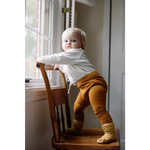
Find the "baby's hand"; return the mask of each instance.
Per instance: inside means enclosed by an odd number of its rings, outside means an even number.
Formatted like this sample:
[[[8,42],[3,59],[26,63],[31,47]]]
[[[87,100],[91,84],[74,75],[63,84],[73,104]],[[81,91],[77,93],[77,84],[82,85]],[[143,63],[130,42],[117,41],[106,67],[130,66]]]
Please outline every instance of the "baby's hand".
[[[39,68],[39,67],[38,63],[40,62],[36,61],[36,67]]]
[[[59,68],[59,65],[55,65],[53,69],[53,70],[57,70],[55,69]]]

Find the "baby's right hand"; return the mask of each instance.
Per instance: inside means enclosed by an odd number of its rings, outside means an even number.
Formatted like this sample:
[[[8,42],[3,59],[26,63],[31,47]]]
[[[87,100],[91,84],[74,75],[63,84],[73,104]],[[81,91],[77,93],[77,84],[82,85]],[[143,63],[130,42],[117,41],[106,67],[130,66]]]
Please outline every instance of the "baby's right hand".
[[[36,61],[36,67],[39,68],[39,67],[38,63],[40,62]]]
[[[58,69],[59,67],[59,65],[55,65],[53,69],[54,70]]]

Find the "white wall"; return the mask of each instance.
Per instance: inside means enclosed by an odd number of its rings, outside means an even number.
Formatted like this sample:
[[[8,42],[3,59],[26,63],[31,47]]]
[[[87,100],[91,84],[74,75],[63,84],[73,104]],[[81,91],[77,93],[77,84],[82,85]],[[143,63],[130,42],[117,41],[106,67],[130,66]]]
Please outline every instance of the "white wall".
[[[26,100],[25,109],[25,149],[28,150],[53,150],[52,146],[51,145],[51,138],[53,134],[51,126],[51,122],[49,112],[48,101],[47,101],[45,88],[34,88],[32,89],[26,89],[25,92],[25,102]]]
[[[103,45],[103,9],[104,1],[102,0],[96,0],[95,3],[96,4],[92,7],[80,3],[76,3],[77,21],[77,25],[75,25],[83,30],[84,30],[87,36],[87,42],[85,52],[91,62],[95,67],[97,71],[101,74],[102,72],[102,59],[103,53],[102,55]],[[101,127],[101,124],[99,120],[94,113],[91,106],[90,106],[85,109],[85,118],[84,127],[87,128],[97,128]],[[70,101],[71,111],[73,112],[73,107],[74,101],[75,101],[79,91],[78,88],[73,86],[74,87],[71,87],[70,97]],[[72,115],[72,120],[73,118],[73,114]]]

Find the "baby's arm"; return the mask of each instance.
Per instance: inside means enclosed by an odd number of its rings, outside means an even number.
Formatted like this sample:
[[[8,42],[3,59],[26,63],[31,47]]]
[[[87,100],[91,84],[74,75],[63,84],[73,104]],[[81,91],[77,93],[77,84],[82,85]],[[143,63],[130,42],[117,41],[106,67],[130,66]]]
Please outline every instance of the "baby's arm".
[[[77,63],[79,58],[80,58],[81,54],[79,52],[79,55],[77,50],[77,53],[75,49],[75,52],[70,51],[66,52],[62,52],[55,54],[42,56],[37,59],[36,62],[40,63],[44,63],[45,65],[48,64],[52,65],[59,64],[63,65],[70,64],[70,65],[73,64]],[[54,67],[57,68],[58,68],[58,66]]]
[[[63,62],[62,58],[63,60],[61,53],[57,54],[55,54],[42,56],[37,59],[36,62],[41,63],[53,65],[61,63],[62,60]]]

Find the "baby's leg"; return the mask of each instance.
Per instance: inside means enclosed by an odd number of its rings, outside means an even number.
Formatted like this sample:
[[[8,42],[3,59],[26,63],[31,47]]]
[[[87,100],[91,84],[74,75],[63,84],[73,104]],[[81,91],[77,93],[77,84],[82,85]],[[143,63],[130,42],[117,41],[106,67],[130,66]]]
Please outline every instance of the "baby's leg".
[[[89,92],[89,99],[93,109],[96,115],[99,119],[102,125],[102,127],[104,131],[105,135],[98,139],[97,138],[97,142],[100,143],[108,143],[116,140],[115,130],[113,121],[110,115],[106,110],[106,92],[107,92],[105,88],[106,87],[104,87],[100,85],[96,85],[92,87]]]
[[[102,125],[104,124],[113,122],[111,117],[109,113],[106,110],[106,92],[107,92],[105,88],[106,87],[104,87],[101,85],[96,85],[92,87],[91,88],[89,92],[89,100],[96,115],[99,119]]]
[[[83,112],[86,107],[90,105],[91,104],[87,101],[83,100],[80,93],[79,93],[77,98],[74,104],[74,114],[73,127],[71,128],[66,129],[66,132],[78,135],[81,135],[81,131],[83,126],[84,120],[84,112]]]
[[[83,112],[86,107],[90,105],[89,100],[86,100],[82,99],[81,93],[79,93],[76,100],[74,104],[74,119],[80,121],[84,122],[84,112]]]

